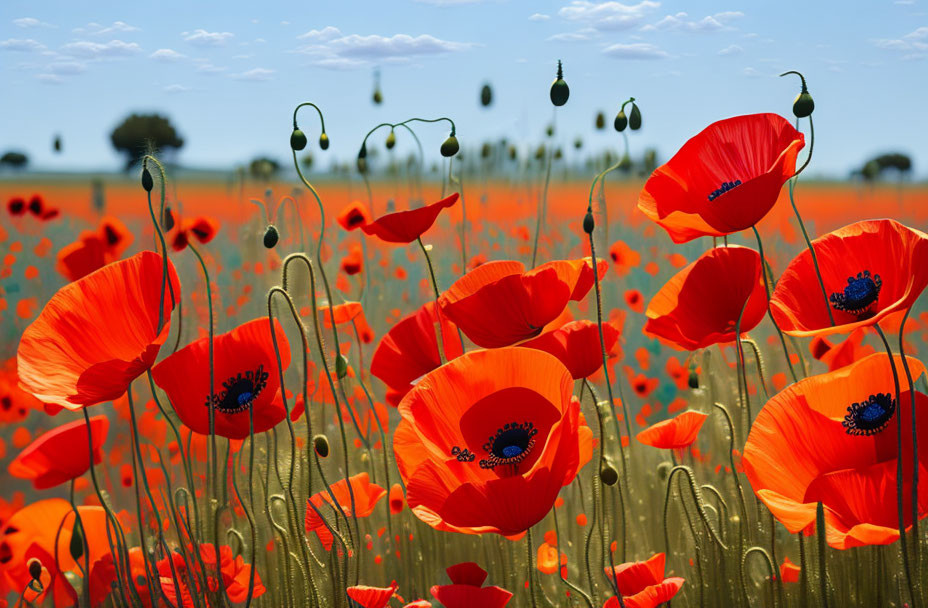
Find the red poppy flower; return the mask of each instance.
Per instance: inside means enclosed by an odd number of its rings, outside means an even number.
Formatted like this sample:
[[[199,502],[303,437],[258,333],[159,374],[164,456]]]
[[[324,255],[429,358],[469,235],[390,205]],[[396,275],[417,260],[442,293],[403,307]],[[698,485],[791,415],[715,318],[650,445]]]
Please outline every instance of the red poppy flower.
[[[26,213],[27,208],[26,201],[21,197],[13,197],[8,200],[7,207],[9,214],[13,216],[20,216]]]
[[[134,239],[133,235],[117,217],[109,216],[104,218],[96,232],[85,231],[78,240],[62,248],[57,255],[58,264],[56,269],[70,281],[79,279],[111,262],[118,260]]]
[[[336,217],[338,223],[345,231],[352,231],[369,223],[372,219],[371,215],[366,205],[359,201],[354,201],[342,209]]]
[[[47,407],[31,394],[25,391],[20,387],[16,359],[12,358],[0,364],[0,424],[9,424],[23,421],[32,410],[42,411]],[[58,406],[47,406],[52,409]]]
[[[261,318],[245,323],[226,333],[214,337],[214,379],[211,403],[210,385],[209,337],[201,338],[166,358],[152,369],[154,380],[167,394],[181,421],[197,434],[209,434],[209,406],[214,407],[215,434],[232,439],[243,439],[249,436],[252,415],[248,411],[253,412],[254,433],[261,433],[274,427],[287,416],[281,397],[277,358],[267,319]],[[274,319],[274,332],[280,353],[282,369],[286,370],[290,362],[290,347],[280,323]]]
[[[374,353],[370,367],[371,373],[385,383],[388,388],[386,399],[390,405],[397,406],[399,402],[412,387],[413,383],[426,374],[441,365],[436,327],[440,317],[442,325],[441,333],[444,338],[444,351],[446,360],[453,360],[462,354],[461,344],[454,324],[440,313],[434,302],[428,302],[417,311],[401,320],[383,337]]]
[[[376,236],[384,242],[406,244],[411,243],[417,239],[432,226],[442,209],[454,206],[460,195],[456,192],[441,200],[420,208],[386,214],[375,220],[360,226],[366,234]]]
[[[639,196],[638,207],[645,215],[665,229],[675,243],[682,243],[701,236],[721,236],[749,228],[762,219],[775,204],[782,186],[794,173],[798,152],[804,145],[804,136],[783,117],[773,114],[755,114],[734,117],[714,123],[686,142],[674,156],[651,175]]]
[[[181,251],[186,248],[192,237],[202,244],[210,242],[215,236],[219,229],[219,225],[217,221],[204,215],[190,220],[184,220],[178,223],[171,242],[172,249],[176,251]]]
[[[911,427],[910,396],[905,376],[901,376],[901,407],[897,406],[890,362],[886,354],[875,354],[835,371],[801,380],[773,397],[762,409],[755,420],[744,448],[743,462],[744,470],[756,495],[791,533],[814,531],[818,501],[824,504],[827,543],[840,549],[871,544],[889,544],[898,539],[897,482],[897,423],[907,429]],[[911,525],[912,433],[902,432],[903,446],[904,525]],[[917,430],[922,437],[928,433],[928,396],[916,392]],[[928,476],[928,446],[919,441],[919,477]],[[928,514],[928,487],[920,483],[918,502],[919,519]],[[925,372],[925,365],[909,357],[913,380]],[[895,365],[900,369],[902,361],[897,355]]]
[[[8,469],[12,476],[22,479],[30,479],[37,490],[52,488],[82,475],[89,469],[88,436],[86,425],[83,420],[77,420],[58,427],[39,436],[10,463]],[[95,416],[90,419],[91,432],[94,447],[93,462],[97,464],[102,460],[101,448],[106,439],[110,421],[104,416]]]
[[[805,250],[791,262],[779,280],[770,302],[771,311],[780,328],[789,335],[806,336],[846,333],[858,327],[874,325],[886,317],[909,309],[928,284],[928,235],[889,219],[861,221],[841,228],[817,239],[812,243],[836,325],[831,324],[809,251]]]
[[[520,347],[532,348],[544,351],[557,357],[568,369],[575,380],[586,378],[598,371],[603,366],[602,349],[597,323],[586,320],[569,322],[555,330],[544,333],[536,338],[519,344]],[[603,323],[603,336],[607,354],[613,351],[619,338],[619,331],[609,323]]]
[[[626,608],[654,608],[671,600],[679,591],[685,582],[683,578],[677,577],[665,578],[665,553],[659,553],[642,562],[628,562],[612,568],[606,568],[605,572],[607,577],[616,582]],[[619,608],[619,602],[616,597],[612,597],[605,603],[604,608]]]
[[[73,410],[115,399],[123,394],[134,379],[151,367],[170,330],[170,313],[173,308],[168,289],[164,289],[163,328],[157,328],[162,302],[163,258],[147,250],[120,262],[114,263],[60,289],[46,305],[38,317],[23,333],[18,350],[18,368],[21,386],[42,401]],[[180,286],[172,263],[168,261],[168,272],[176,299],[180,294]]]
[[[637,440],[643,444],[662,449],[682,449],[691,445],[695,440],[708,414],[695,411],[687,411],[673,418],[659,422],[638,433]]]
[[[757,252],[746,247],[730,246],[711,249],[671,278],[652,299],[646,311],[648,320],[644,328],[645,333],[665,340],[674,347],[685,350],[695,350],[715,344],[735,341],[735,326],[743,313],[740,330],[743,334],[754,328],[762,319],[767,307],[766,295],[761,276],[761,260]]]
[[[507,346],[539,335],[547,325],[561,314],[570,300],[582,300],[593,285],[594,279],[591,262],[587,259],[549,262],[526,272],[522,263],[514,261],[497,261],[484,264],[466,274],[455,282],[439,299],[441,310],[452,321],[477,345],[486,348]],[[609,264],[604,261],[599,264],[600,278]]]
[[[390,506],[390,510],[391,514],[395,515],[399,513],[404,509],[405,503],[405,499],[402,487],[398,483],[394,483],[391,487],[389,493],[388,498]]]
[[[390,586],[385,588],[380,588],[361,585],[349,587],[346,590],[348,596],[362,608],[384,608],[395,594],[398,588],[396,581],[392,581]]]
[[[362,305],[358,302],[349,301],[333,306],[331,310],[327,304],[319,307],[318,312],[322,315],[325,328],[332,328],[332,320],[334,316],[336,326],[350,323],[360,315],[364,315]]]
[[[799,581],[801,569],[799,565],[794,564],[788,557],[784,557],[783,561],[779,568],[783,583],[795,583]]]
[[[360,273],[363,269],[364,263],[363,252],[361,246],[357,244],[352,244],[349,252],[341,261],[340,269],[347,275],[352,276]]]
[[[810,342],[810,351],[815,359],[827,364],[830,372],[850,364],[866,356],[875,353],[873,346],[861,344],[867,330],[861,326],[854,330],[850,334],[845,340],[838,344],[832,344],[825,336],[817,336]]]
[[[535,349],[505,348],[470,352],[427,374],[406,396],[398,407],[402,419],[394,433],[394,454],[407,490],[407,503],[418,518],[436,529],[476,534],[492,532],[507,536],[518,535],[545,517],[562,487],[571,482],[580,466],[579,427],[579,403],[571,399],[573,381],[568,370],[555,357]]]
[[[471,561],[448,567],[446,571],[451,581],[451,585],[435,585],[430,590],[431,595],[447,608],[469,608],[473,607],[488,608],[502,608],[509,602],[513,594],[505,589],[495,586],[482,587],[487,577],[487,572]]]
[[[367,472],[363,472],[347,479],[343,479],[330,486],[331,491],[340,506],[347,516],[351,518],[352,510],[351,494],[354,494],[354,515],[359,518],[368,517],[373,511],[377,503],[386,496],[387,491],[379,485],[371,483]],[[305,518],[305,529],[307,533],[315,532],[326,550],[331,550],[334,538],[316,511],[308,503]],[[335,506],[327,489],[313,495],[309,500],[320,512],[325,513],[322,507],[326,505]],[[349,493],[349,482],[352,487]]]
[[[222,586],[215,577],[217,561],[215,547],[210,544],[199,545],[199,560],[191,559],[192,565],[199,571],[201,559],[205,572],[192,573],[188,569],[187,564],[180,553],[175,552],[168,558],[163,558],[157,562],[157,569],[160,576],[160,586],[165,596],[172,605],[187,608],[193,608],[197,605],[193,600],[192,594],[202,595],[207,591],[198,587],[204,576],[210,591],[218,591],[222,588],[233,603],[243,603],[247,598],[253,565],[246,564],[242,556],[234,556],[230,546],[219,546],[219,569],[222,579]],[[252,595],[253,599],[262,595],[267,591],[256,571],[254,575],[255,580]],[[193,545],[188,545],[189,552],[194,551]]]

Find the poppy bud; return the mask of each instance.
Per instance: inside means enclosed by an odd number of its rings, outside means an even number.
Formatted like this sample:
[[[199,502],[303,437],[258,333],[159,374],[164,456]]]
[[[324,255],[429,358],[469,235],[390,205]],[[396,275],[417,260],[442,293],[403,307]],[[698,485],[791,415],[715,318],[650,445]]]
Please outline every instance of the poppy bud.
[[[459,144],[455,136],[452,133],[441,145],[440,152],[443,157],[451,157],[458,153],[459,149]]]
[[[386,149],[393,149],[396,143],[396,137],[394,132],[392,128],[386,139],[385,143]]]
[[[689,374],[688,380],[688,384],[689,388],[694,389],[699,389],[699,379],[697,374],[695,370],[691,370]]]
[[[40,561],[36,558],[32,558],[28,560],[28,569],[29,573],[33,580],[39,581],[41,577],[42,569],[42,565]]]
[[[658,465],[657,470],[660,479],[665,480],[667,479],[672,468],[672,463],[664,461]]]
[[[634,130],[638,130],[641,128],[642,120],[640,109],[638,107],[635,103],[632,103],[632,106],[629,117],[629,125],[630,129]]]
[[[292,132],[290,138],[290,144],[292,149],[296,151],[302,150],[306,147],[307,143],[307,139],[304,133],[299,129],[295,128]]]
[[[336,370],[336,374],[338,379],[343,379],[347,375],[348,371],[348,360],[343,354],[339,354],[336,358],[335,363]]]
[[[151,192],[153,188],[153,180],[152,176],[147,167],[143,167],[141,178],[141,182],[143,189],[147,192]]]
[[[554,134],[554,126],[550,123],[546,128],[546,135],[551,138]]]
[[[614,120],[614,129],[618,132],[624,131],[628,124],[628,119],[623,109],[619,111]]]
[[[557,160],[561,159],[563,157],[563,153],[561,149],[562,148],[557,148],[554,153],[554,159]]]
[[[383,103],[383,98],[382,93],[378,87],[374,92],[372,98],[373,101],[375,105],[379,105]]]
[[[551,86],[550,93],[550,99],[554,106],[561,106],[565,105],[569,97],[569,88],[563,77],[562,61],[558,60],[558,64],[557,77]]]
[[[518,155],[517,148],[514,146],[510,146],[508,149],[508,155],[511,161],[512,160],[516,160]]]
[[[170,207],[165,207],[162,219],[162,228],[164,231],[168,231],[172,230],[175,224],[175,221],[173,213]]]
[[[364,142],[361,147],[358,153],[358,159],[362,159],[366,158],[367,154],[366,142]]]
[[[605,128],[605,115],[601,112],[597,112],[595,119],[595,127],[597,130],[601,130]]]
[[[480,101],[481,105],[485,107],[489,106],[492,102],[492,90],[489,84],[484,84],[481,89],[480,96]]]
[[[574,146],[577,150],[581,149],[583,145],[583,141],[582,138],[578,137],[574,140]]]
[[[320,136],[319,141],[319,145],[322,150],[327,150],[329,147],[329,139],[326,133],[324,131]]]
[[[55,152],[60,153],[62,150],[62,140],[60,136],[61,135],[56,135],[53,142],[53,148]]]
[[[323,434],[317,434],[313,439],[314,449],[318,456],[322,458],[327,458],[329,454],[329,443],[326,436]]]
[[[601,463],[599,474],[601,482],[608,486],[614,486],[618,481],[618,472],[608,459],[604,458]]]
[[[798,118],[802,118],[810,116],[814,109],[814,102],[807,89],[804,86],[802,91],[796,98],[793,105],[793,113]]]
[[[586,234],[592,234],[595,227],[595,221],[592,212],[588,210],[585,215],[583,219],[583,229]]]
[[[69,552],[72,558],[76,561],[84,555],[84,537],[82,521],[78,516],[73,527],[69,545]]]
[[[266,229],[265,233],[263,237],[263,244],[267,249],[271,249],[275,247],[279,240],[279,233],[277,229],[274,225],[268,225]]]

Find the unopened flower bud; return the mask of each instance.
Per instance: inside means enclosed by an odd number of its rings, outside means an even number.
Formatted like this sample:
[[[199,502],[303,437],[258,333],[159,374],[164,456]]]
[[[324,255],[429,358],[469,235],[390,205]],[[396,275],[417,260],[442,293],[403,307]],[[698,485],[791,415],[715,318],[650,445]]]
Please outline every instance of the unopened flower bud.
[[[327,150],[329,147],[329,138],[324,131],[319,138],[319,145],[322,150]]]
[[[688,378],[688,384],[689,388],[694,389],[699,389],[699,379],[695,369],[691,369]]]
[[[550,89],[550,99],[554,106],[561,106],[565,105],[569,97],[569,88],[563,77],[562,61],[558,60],[558,65],[557,76]]]
[[[801,118],[807,117],[811,115],[814,109],[814,102],[811,95],[804,86],[802,91],[796,98],[793,105],[793,112],[796,117]]]
[[[663,461],[658,465],[657,470],[660,479],[665,480],[667,479],[671,470],[673,466],[671,462]]]
[[[597,130],[601,130],[605,128],[605,115],[601,112],[597,112],[595,119],[595,127]]]
[[[28,559],[28,569],[29,573],[33,580],[39,581],[41,577],[43,567],[39,559],[35,558]]]
[[[603,459],[601,463],[599,474],[603,484],[610,487],[615,485],[618,481],[618,473],[616,469],[608,459]]]
[[[396,143],[396,137],[394,132],[392,128],[386,139],[385,143],[386,149],[393,149]]]
[[[481,89],[480,96],[480,101],[481,105],[485,107],[489,106],[492,102],[492,90],[489,84],[484,84]]]
[[[175,224],[175,221],[173,213],[170,207],[166,207],[163,214],[162,221],[162,229],[167,232],[172,230]]]
[[[343,354],[339,354],[336,358],[335,363],[336,370],[336,374],[338,379],[342,379],[347,376],[348,370],[348,360]]]
[[[277,228],[273,225],[268,225],[264,234],[263,239],[263,244],[267,249],[271,249],[275,247],[279,240],[279,233]]]
[[[632,107],[630,113],[628,122],[631,130],[640,130],[642,123],[642,118],[640,110],[636,104],[632,102]]]
[[[317,455],[322,458],[327,458],[329,454],[329,443],[327,437],[323,434],[319,434],[313,437],[313,443],[314,449]]]
[[[458,153],[459,149],[459,143],[454,134],[451,134],[441,145],[440,152],[443,157],[452,157]]]
[[[296,128],[292,132],[290,138],[290,144],[292,149],[296,151],[302,150],[306,147],[307,143],[307,139],[304,133],[300,129]]]
[[[588,210],[585,215],[583,219],[583,229],[586,234],[590,235],[594,231],[595,225],[595,221],[592,212]]]
[[[621,110],[616,116],[614,120],[614,129],[618,132],[623,132],[628,125],[628,118],[623,110]]]
[[[378,87],[374,92],[372,98],[374,104],[378,105],[382,104],[383,100],[383,96],[382,93]]]
[[[143,167],[141,178],[141,182],[143,189],[147,192],[151,192],[153,189],[153,178],[150,172],[147,167]]]

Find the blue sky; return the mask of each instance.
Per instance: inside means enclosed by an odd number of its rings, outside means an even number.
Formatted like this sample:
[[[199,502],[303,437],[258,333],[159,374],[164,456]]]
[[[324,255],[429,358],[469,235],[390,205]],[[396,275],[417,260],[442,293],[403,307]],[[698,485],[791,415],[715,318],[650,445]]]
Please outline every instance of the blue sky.
[[[378,122],[445,115],[455,118],[462,146],[498,137],[537,144],[553,114],[547,93],[558,59],[563,59],[571,100],[557,112],[558,138],[566,144],[580,134],[589,148],[618,147],[617,133],[592,129],[595,112],[603,109],[610,122],[622,100],[635,95],[644,114],[644,128],[631,136],[634,150],[654,145],[665,160],[689,137],[713,121],[736,114],[770,111],[788,115],[799,81],[776,76],[792,68],[806,73],[816,104],[816,155],[811,171],[840,177],[875,153],[897,149],[914,156],[916,175],[928,176],[928,142],[924,106],[928,93],[928,8],[925,0],[874,1],[858,4],[832,1],[724,2],[557,0],[432,0],[221,3],[167,0],[155,2],[3,0],[0,12],[0,149],[27,150],[36,166],[49,169],[118,169],[121,161],[109,144],[108,133],[130,110],[167,112],[187,142],[179,159],[189,166],[226,168],[262,154],[287,160],[291,110],[300,101],[311,100],[322,106],[333,147],[318,160],[354,157],[364,133]],[[421,129],[420,135],[434,151],[448,132],[439,126]],[[492,85],[496,99],[490,110],[478,107],[478,90],[485,80]],[[374,69],[381,69],[384,104],[371,104]],[[309,112],[300,121],[314,143],[319,128]],[[56,157],[51,151],[52,135],[61,132],[66,150]]]

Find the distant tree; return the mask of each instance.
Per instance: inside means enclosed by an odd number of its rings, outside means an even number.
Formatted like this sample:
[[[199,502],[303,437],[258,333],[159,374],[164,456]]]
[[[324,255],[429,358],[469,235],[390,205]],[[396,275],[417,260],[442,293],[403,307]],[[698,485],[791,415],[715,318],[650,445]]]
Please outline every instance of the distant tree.
[[[114,129],[110,136],[112,144],[117,151],[126,155],[126,169],[128,170],[139,162],[141,158],[151,150],[160,151],[175,150],[183,147],[184,141],[178,134],[168,118],[158,114],[137,114],[133,113]]]
[[[28,164],[28,158],[26,154],[18,151],[9,151],[0,156],[0,166],[8,166],[16,169],[20,169],[24,167]]]
[[[894,171],[898,172],[900,178],[909,175],[912,169],[912,160],[908,155],[900,153],[885,153],[877,156],[867,161],[862,168],[852,173],[860,176],[866,181],[874,181],[880,178],[888,171]]]
[[[253,178],[263,180],[269,180],[279,171],[280,165],[276,160],[265,157],[259,157],[252,160],[249,165],[249,173]]]

